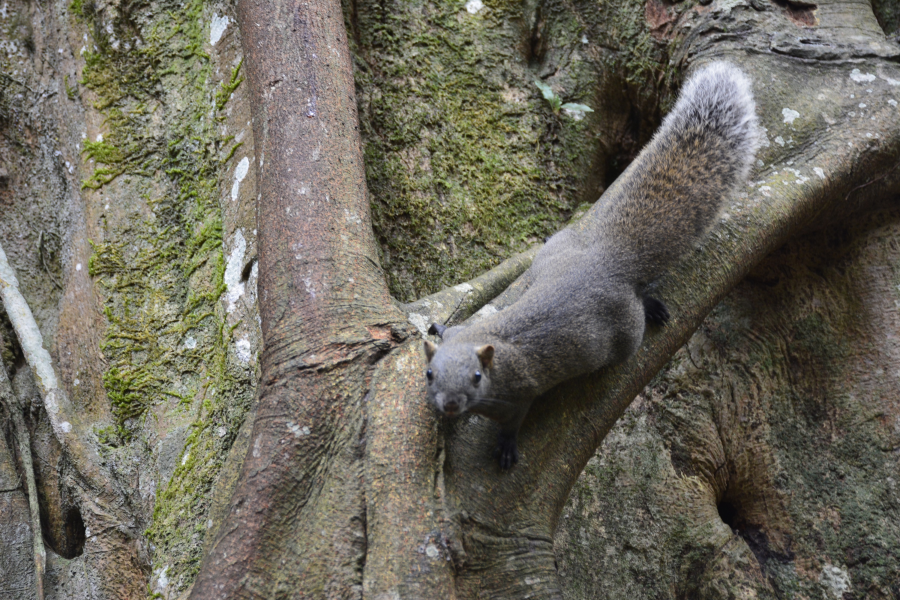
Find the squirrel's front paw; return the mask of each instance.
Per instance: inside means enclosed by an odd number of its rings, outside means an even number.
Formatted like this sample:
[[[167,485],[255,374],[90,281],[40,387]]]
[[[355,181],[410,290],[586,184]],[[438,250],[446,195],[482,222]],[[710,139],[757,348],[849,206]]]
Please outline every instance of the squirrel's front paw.
[[[668,321],[670,317],[668,310],[664,303],[650,296],[643,296],[643,302],[646,321],[659,326],[665,325]]]
[[[507,470],[517,463],[519,456],[517,448],[516,437],[515,433],[511,435],[500,433],[498,440],[498,445],[495,451],[494,456],[499,459],[499,465],[502,470]]]

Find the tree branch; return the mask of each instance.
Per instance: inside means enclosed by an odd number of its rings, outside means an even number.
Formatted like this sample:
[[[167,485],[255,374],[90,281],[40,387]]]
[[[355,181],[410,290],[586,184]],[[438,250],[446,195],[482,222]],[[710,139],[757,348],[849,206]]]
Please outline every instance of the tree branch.
[[[352,597],[360,594],[366,551],[366,508],[363,455],[367,432],[365,418],[373,366],[409,334],[409,327],[391,302],[380,267],[372,231],[357,120],[353,75],[340,1],[316,0],[301,3],[240,0],[237,7],[246,74],[253,100],[254,143],[258,159],[259,301],[264,343],[259,390],[260,399],[246,457],[230,503],[228,516],[207,556],[192,591],[192,598],[270,596],[282,593],[304,597]]]
[[[499,296],[523,273],[528,269],[541,246],[536,245],[521,253],[516,254],[490,270],[471,280],[443,290],[407,304],[402,304],[400,308],[423,336],[427,334],[428,327],[434,322],[449,326],[463,322],[477,311]]]
[[[99,456],[81,437],[88,428],[82,421],[69,401],[65,392],[59,385],[51,356],[43,345],[43,338],[31,311],[20,291],[15,273],[9,264],[2,246],[0,246],[0,297],[15,331],[43,400],[46,412],[56,438],[93,491],[109,493],[108,499],[118,498],[119,494],[111,486],[109,473],[103,473]]]
[[[31,452],[29,435],[22,416],[23,406],[15,394],[10,383],[5,367],[0,363],[0,400],[6,405],[12,419],[26,480],[31,520],[31,528],[33,540],[33,555],[35,567],[35,578],[36,596],[38,600],[44,600],[44,576],[46,569],[46,554],[43,543],[34,467]]]
[[[0,246],[0,296],[41,394],[46,414],[64,455],[78,476],[74,491],[86,524],[105,534],[92,537],[96,548],[92,554],[103,567],[117,574],[99,583],[111,598],[127,593],[141,584],[135,577],[140,571],[133,542],[136,535],[133,518],[128,514],[128,504],[123,493],[117,488],[114,475],[102,461],[88,438],[91,424],[85,423],[69,401],[65,392],[59,385],[51,356],[43,345],[43,338],[27,303],[19,290],[17,278]],[[24,423],[16,422],[19,437],[25,434]],[[30,502],[37,502],[37,495],[29,488]],[[19,412],[11,410],[14,420]],[[41,533],[39,528],[34,535],[39,538]]]

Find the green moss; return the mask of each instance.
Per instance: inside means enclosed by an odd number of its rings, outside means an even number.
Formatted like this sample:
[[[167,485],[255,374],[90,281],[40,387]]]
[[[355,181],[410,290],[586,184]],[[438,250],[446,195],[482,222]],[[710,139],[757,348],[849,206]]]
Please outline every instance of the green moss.
[[[358,67],[355,73],[360,99],[360,119],[374,226],[393,295],[404,302],[476,276],[516,252],[558,230],[585,199],[596,200],[592,166],[601,144],[597,135],[604,116],[595,112],[578,121],[545,101],[533,81],[544,78],[553,85],[558,104],[577,103],[595,107],[599,64],[588,57],[580,39],[586,31],[607,27],[596,16],[598,4],[583,2],[545,12],[545,38],[559,45],[548,50],[544,63],[529,65],[523,54],[522,3],[488,2],[479,15],[468,15],[463,2],[446,2],[424,8],[417,2],[382,5],[354,5],[352,45]],[[660,70],[652,56],[659,51],[646,30],[643,4],[635,2],[623,11],[600,8],[628,25],[611,36],[626,49],[635,36],[645,40],[644,45],[617,62],[633,61],[633,76],[643,81]]]
[[[107,453],[140,453],[152,407],[164,411],[192,411],[195,415],[182,460],[168,484],[162,483],[147,534],[152,543],[154,568],[166,567],[173,590],[185,589],[199,568],[205,519],[211,487],[255,393],[252,371],[229,357],[232,335],[220,298],[224,290],[223,226],[219,200],[219,177],[224,163],[233,157],[237,144],[226,148],[218,131],[216,115],[240,84],[239,64],[218,91],[214,86],[212,68],[204,49],[204,2],[139,3],[102,13],[78,0],[70,7],[93,35],[80,82],[91,92],[94,106],[105,115],[103,138],[83,143],[83,158],[95,167],[82,186],[95,189],[111,186],[127,215],[103,231],[102,241],[94,243],[88,268],[103,296],[107,328],[101,348],[108,367],[102,376],[115,423],[96,432]]]
[[[559,156],[554,139],[547,139],[549,127],[582,128],[582,124],[553,115],[531,83],[534,94],[520,106],[503,100],[504,84],[488,76],[512,56],[482,54],[470,43],[471,27],[457,20],[460,7],[448,2],[428,17],[428,27],[416,11],[388,13],[386,23],[377,22],[374,14],[360,13],[364,50],[374,68],[357,71],[358,88],[371,91],[363,100],[361,123],[365,140],[365,159],[376,233],[381,244],[393,294],[405,301],[452,283],[471,278],[559,227],[574,206],[565,193],[573,188],[567,172],[547,171],[539,155]]]
[[[70,86],[68,80],[68,75],[64,75],[64,86],[67,96],[69,100],[75,100],[77,93],[77,85]]]
[[[227,83],[223,82],[221,89],[217,91],[215,101],[216,110],[221,111],[229,100],[232,94],[244,80],[244,77],[238,78],[243,62],[243,57],[235,68],[232,71],[230,79]]]

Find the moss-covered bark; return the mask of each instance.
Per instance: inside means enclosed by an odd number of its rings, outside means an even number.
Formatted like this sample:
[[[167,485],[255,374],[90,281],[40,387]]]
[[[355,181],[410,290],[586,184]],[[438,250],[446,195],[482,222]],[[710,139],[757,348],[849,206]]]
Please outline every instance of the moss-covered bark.
[[[896,7],[889,3],[835,3],[565,1],[343,2],[355,78],[363,156],[371,203],[371,235],[348,107],[350,72],[317,71],[321,88],[285,70],[250,72],[230,3],[116,2],[8,2],[0,13],[0,234],[74,406],[92,426],[76,433],[101,455],[115,499],[91,492],[55,436],[39,401],[26,416],[36,458],[48,562],[47,597],[184,597],[208,552],[205,585],[234,584],[247,595],[359,597],[727,597],[890,598],[897,575],[895,351],[896,213],[857,226],[829,230],[826,254],[818,236],[803,239],[755,269],[752,265],[800,231],[848,216],[897,192],[897,86]],[[523,461],[511,474],[499,475],[486,460],[494,431],[477,417],[441,426],[422,399],[419,339],[390,306],[388,291],[405,304],[411,325],[470,316],[528,264],[527,254],[476,280],[482,272],[555,231],[610,184],[653,132],[687,66],[726,54],[753,74],[767,141],[751,185],[739,193],[712,238],[660,284],[676,320],[623,369],[563,386],[537,408],[523,430]],[[0,570],[18,573],[9,597],[31,598],[30,535],[15,454],[0,442],[0,505],[24,526],[1,528]],[[339,52],[300,5],[285,6],[284,27],[271,31],[306,68]],[[268,237],[262,322],[267,331],[269,377],[260,410],[254,405],[261,337],[257,312],[257,233]],[[37,394],[8,324],[1,322],[0,351],[21,397]],[[750,273],[616,425],[598,456],[587,461],[630,400],[729,290]],[[593,113],[559,111],[540,94],[538,79],[563,101],[587,104]],[[340,87],[329,122],[315,103]],[[252,18],[261,5],[243,16],[243,29],[276,22]],[[501,309],[522,287],[514,283],[493,305]],[[258,200],[266,225],[259,233],[253,209]],[[322,156],[315,140],[342,151]],[[256,77],[254,101],[243,77]]]
[[[255,312],[255,224],[252,216],[253,174],[240,164],[253,149],[241,93],[239,40],[227,8],[197,2],[108,4],[76,1],[42,7],[27,3],[4,6],[2,16],[6,34],[4,95],[4,227],[34,236],[12,235],[12,257],[76,408],[90,415],[94,425],[82,433],[118,479],[127,516],[125,543],[138,550],[131,570],[116,574],[130,581],[116,593],[133,598],[136,589],[169,596],[190,584],[199,564],[213,484],[255,394],[255,352],[260,340]],[[51,573],[60,596],[80,597],[92,588],[116,595],[103,581],[116,579],[81,552],[123,552],[103,545],[92,507],[73,495],[52,436],[36,448],[46,467],[40,481],[51,540]],[[42,313],[42,298],[49,291],[50,320]],[[51,158],[47,168],[33,158],[43,153]],[[41,291],[32,286],[33,277],[46,280]],[[11,357],[16,343],[4,336]],[[46,185],[55,185],[59,193],[44,193]],[[61,302],[54,280],[64,288]],[[38,414],[35,435],[43,428]]]
[[[641,3],[551,2],[425,2],[385,3],[347,2],[345,13],[353,38],[360,116],[375,230],[393,295],[406,302],[473,277],[559,229],[580,203],[594,201],[649,137],[658,119],[667,43],[651,36]],[[590,105],[594,113],[556,110],[543,98],[535,80],[550,86],[562,101]]]

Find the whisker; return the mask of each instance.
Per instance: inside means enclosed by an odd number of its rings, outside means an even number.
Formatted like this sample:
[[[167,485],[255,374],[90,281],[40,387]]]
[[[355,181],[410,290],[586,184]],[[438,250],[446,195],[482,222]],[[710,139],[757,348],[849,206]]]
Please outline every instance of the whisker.
[[[482,405],[495,406],[509,406],[513,404],[513,402],[496,398],[492,398],[482,397],[477,399],[477,403]]]

